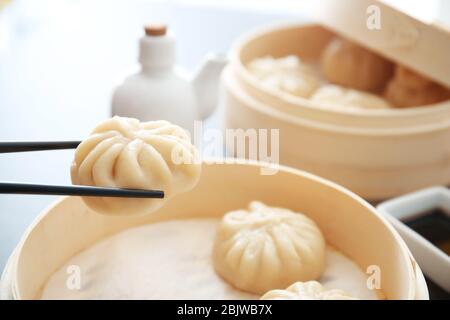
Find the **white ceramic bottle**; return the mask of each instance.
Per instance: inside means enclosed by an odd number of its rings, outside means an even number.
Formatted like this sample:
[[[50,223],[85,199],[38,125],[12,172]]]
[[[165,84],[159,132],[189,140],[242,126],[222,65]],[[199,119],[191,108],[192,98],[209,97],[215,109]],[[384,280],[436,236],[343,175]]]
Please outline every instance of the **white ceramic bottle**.
[[[139,62],[141,67],[138,72],[130,75],[115,89],[112,100],[112,115],[116,115],[136,118],[142,121],[157,120],[167,120],[189,130],[192,133],[195,120],[203,119],[210,115],[217,104],[218,86],[220,73],[226,62],[223,58],[209,56],[193,77],[187,76],[185,71],[175,65],[176,56],[175,49],[175,37],[167,31],[166,25],[150,25],[145,28],[145,34],[140,40]]]

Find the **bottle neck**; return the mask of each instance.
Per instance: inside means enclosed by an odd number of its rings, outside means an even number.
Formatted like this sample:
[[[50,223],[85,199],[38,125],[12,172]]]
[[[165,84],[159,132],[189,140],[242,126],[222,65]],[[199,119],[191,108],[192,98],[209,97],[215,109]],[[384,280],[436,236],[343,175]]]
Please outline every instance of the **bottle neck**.
[[[169,71],[171,71],[173,69],[173,65],[165,65],[161,66],[149,65],[145,65],[141,63],[141,72],[145,74],[149,74],[154,75],[166,73]]]
[[[169,34],[162,36],[143,36],[140,40],[139,61],[142,66],[143,72],[150,72],[161,70],[166,70],[172,68],[175,62],[175,40],[173,36]]]

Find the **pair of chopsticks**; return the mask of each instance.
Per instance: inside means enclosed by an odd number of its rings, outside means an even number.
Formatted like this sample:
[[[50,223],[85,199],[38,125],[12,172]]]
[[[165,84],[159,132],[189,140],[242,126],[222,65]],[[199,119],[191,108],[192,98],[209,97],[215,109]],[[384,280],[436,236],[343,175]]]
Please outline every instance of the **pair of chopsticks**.
[[[11,182],[0,182],[0,194],[28,194],[51,195],[91,196],[108,197],[144,198],[164,198],[164,191],[156,190],[128,189],[120,188],[93,187],[91,186],[69,185],[55,185],[35,184]],[[0,141],[0,153],[26,152],[31,151],[57,150],[68,149],[75,149],[82,141],[4,141]]]

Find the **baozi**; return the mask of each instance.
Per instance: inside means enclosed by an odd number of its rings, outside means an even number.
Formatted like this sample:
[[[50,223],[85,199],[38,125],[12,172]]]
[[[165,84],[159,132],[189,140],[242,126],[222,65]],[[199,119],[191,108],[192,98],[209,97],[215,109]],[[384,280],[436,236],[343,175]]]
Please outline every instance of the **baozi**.
[[[349,89],[335,85],[327,85],[320,88],[314,93],[310,99],[312,101],[322,103],[330,108],[337,109],[347,108],[366,109],[386,109],[390,108],[389,103],[377,95],[353,89]]]
[[[396,107],[404,107],[421,106],[441,102],[450,99],[450,90],[437,83],[422,76],[402,66],[397,65],[393,79],[388,84],[384,92],[384,97]]]
[[[251,202],[248,210],[238,210],[227,213],[223,218],[219,227],[213,250],[213,264],[217,273],[236,288],[253,293],[262,294],[272,289],[285,287],[296,281],[306,281],[319,278],[324,270],[325,254],[325,240],[320,230],[313,220],[302,214],[293,212],[287,209],[267,206],[260,202]]]
[[[350,296],[343,291],[336,289],[330,290],[326,290],[319,282],[315,281],[309,281],[307,282],[297,282],[293,284],[284,290],[272,290],[264,294],[261,298],[261,300],[358,300],[355,298]]]
[[[247,66],[248,70],[265,86],[301,97],[308,98],[312,93],[320,84],[320,78],[314,69],[307,65],[302,63],[298,57],[293,55],[292,55],[280,58],[276,58],[268,56],[252,60]]]
[[[321,56],[321,69],[327,80],[332,83],[343,86],[359,90],[368,91],[377,93],[381,91],[392,76],[393,72],[393,64],[386,59],[372,52],[349,41],[335,37],[327,46],[324,50]]]
[[[99,124],[92,132],[90,136],[77,147],[71,169],[72,184],[108,187],[163,190],[166,194],[164,199],[88,197],[83,198],[84,202],[93,210],[104,214],[124,214],[128,215],[148,213],[162,206],[163,201],[179,193],[187,191],[194,187],[199,179],[201,171],[201,165],[196,148],[191,144],[188,134],[181,128],[166,121],[159,121],[141,122],[137,119],[114,117]]]

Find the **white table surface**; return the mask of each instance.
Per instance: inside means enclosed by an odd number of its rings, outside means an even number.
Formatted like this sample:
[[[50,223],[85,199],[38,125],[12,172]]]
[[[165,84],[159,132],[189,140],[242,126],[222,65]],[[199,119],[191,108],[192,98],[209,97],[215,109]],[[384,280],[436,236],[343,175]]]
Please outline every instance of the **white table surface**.
[[[178,38],[178,61],[183,66],[191,70],[207,51],[225,53],[239,34],[253,27],[270,23],[306,20],[297,14],[266,13],[223,8],[180,5],[169,2],[159,3],[144,1],[64,1],[15,1],[0,14],[0,140],[47,140],[81,139],[100,121],[108,116],[111,90],[116,80],[135,62],[137,54],[137,41],[141,34],[141,26],[148,21],[167,21]],[[53,151],[12,154],[0,154],[0,180],[60,184],[70,184],[69,171],[73,151]],[[50,196],[0,195],[0,271],[27,227],[36,215],[57,198]],[[220,124],[220,116],[216,114],[209,122],[209,127]],[[50,2],[50,8],[44,5]]]

